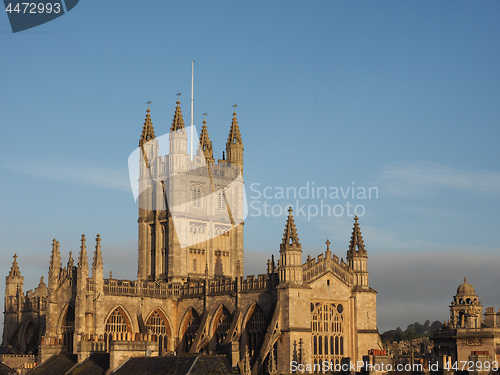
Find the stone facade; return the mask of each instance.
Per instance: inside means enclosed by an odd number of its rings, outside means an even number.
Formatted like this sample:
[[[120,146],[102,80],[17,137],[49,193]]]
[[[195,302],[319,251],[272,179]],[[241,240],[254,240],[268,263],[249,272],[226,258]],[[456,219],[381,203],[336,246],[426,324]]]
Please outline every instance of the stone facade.
[[[47,287],[42,279],[34,291],[23,292],[23,282],[16,255],[6,282],[3,344],[10,344],[25,353],[38,354],[40,363],[57,353],[75,353],[80,363],[92,353],[109,353],[111,371],[131,357],[163,355],[168,352],[185,353],[209,352],[226,354],[232,365],[252,374],[266,373],[270,369],[289,374],[291,361],[307,364],[361,360],[372,349],[382,349],[376,321],[376,293],[369,285],[366,250],[356,216],[345,263],[330,252],[330,242],[326,241],[326,251],[315,258],[309,256],[303,263],[302,250],[291,208],[288,213],[277,265],[273,257],[267,261],[267,271],[260,275],[243,277],[243,144],[235,112],[232,119],[224,157],[215,164],[211,143],[205,121],[200,136],[200,145],[192,160],[187,152],[187,135],[178,101],[169,136],[169,153],[163,157],[148,110],[140,140],[138,272],[138,280],[118,280],[104,277],[100,235],[96,236],[91,265],[89,264],[86,239],[83,234],[76,266],[70,252],[68,263],[63,268],[59,242],[53,239]]]

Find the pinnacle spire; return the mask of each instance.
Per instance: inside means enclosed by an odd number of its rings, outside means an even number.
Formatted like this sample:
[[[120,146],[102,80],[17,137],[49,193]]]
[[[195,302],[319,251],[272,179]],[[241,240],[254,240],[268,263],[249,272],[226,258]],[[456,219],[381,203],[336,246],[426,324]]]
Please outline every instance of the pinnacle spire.
[[[92,266],[93,269],[100,267],[102,268],[103,266],[102,256],[101,247],[101,243],[100,245],[101,239],[99,234],[97,234],[96,239],[96,244],[95,249]]]
[[[176,105],[174,116],[170,130],[171,132],[176,131],[185,127],[180,106],[180,102],[181,101],[177,100]]]
[[[14,257],[14,260],[12,264],[11,269],[9,273],[9,277],[13,278],[16,277],[20,277],[21,275],[19,267],[17,261],[17,254],[14,254],[13,259]]]
[[[237,115],[235,111],[233,113],[233,117],[229,133],[227,143],[227,147],[231,144],[241,144],[242,146],[242,140],[238,123],[236,115]]]
[[[359,225],[357,216],[356,215],[354,219],[355,221],[352,233],[348,252],[352,253],[357,252],[367,253],[366,252],[362,234]]]
[[[88,259],[86,249],[86,239],[84,234],[82,234],[81,239],[81,244],[79,257],[78,262],[78,267],[83,270],[87,268],[88,270]]]
[[[212,142],[209,137],[205,118],[203,121],[202,131],[200,135],[200,141],[199,139],[200,146],[206,161],[213,161],[213,153]]]
[[[61,259],[59,247],[59,242],[54,239],[53,238],[52,246],[52,250],[49,268],[49,272],[55,272],[58,276],[61,266]]]
[[[139,143],[139,146],[143,146],[143,144],[153,139],[155,139],[155,135],[153,126],[150,114],[150,110],[149,107],[148,107],[146,116],[141,136]]]
[[[293,211],[291,207],[289,207],[287,220],[284,233],[282,242],[282,246],[293,245],[301,246],[300,245],[299,240],[296,229],[292,213]]]

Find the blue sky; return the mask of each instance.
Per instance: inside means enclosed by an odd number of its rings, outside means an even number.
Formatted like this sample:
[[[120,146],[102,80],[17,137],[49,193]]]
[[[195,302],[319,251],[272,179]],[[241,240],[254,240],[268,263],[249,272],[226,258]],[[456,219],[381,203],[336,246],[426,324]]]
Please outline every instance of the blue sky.
[[[195,60],[195,125],[201,124],[202,113],[208,112],[207,123],[216,159],[221,157],[229,129],[233,104],[238,104],[238,117],[245,147],[245,181],[250,202],[258,200],[248,187],[300,187],[309,184],[326,187],[378,187],[378,199],[350,200],[350,204],[362,204],[366,211],[360,222],[369,256],[370,285],[379,292],[378,317],[381,330],[428,319],[448,319],[448,304],[465,275],[475,287],[484,305],[499,307],[499,256],[500,161],[500,74],[499,23],[500,5],[499,1],[386,2],[363,1],[152,1],[81,2],[71,12],[45,25],[12,35],[6,14],[0,15],[0,122],[4,141],[0,149],[2,262],[0,273],[7,276],[13,252],[17,252],[26,290],[36,286],[40,276],[47,273],[52,237],[60,241],[64,259],[70,250],[77,253],[82,232],[90,239],[101,233],[105,268],[120,278],[136,278],[137,259],[137,211],[128,183],[127,158],[137,145],[148,101],[152,100],[151,115],[157,135],[166,133],[172,120],[177,92],[181,92],[184,119],[188,120],[191,62]],[[304,254],[319,255],[328,237],[337,256],[345,258],[353,217],[297,217],[296,223]],[[262,273],[270,253],[277,255],[286,217],[251,216],[245,222],[246,274]],[[283,207],[296,202],[292,199],[271,199],[266,203]],[[299,204],[318,205],[319,200],[303,199]],[[346,205],[346,198],[326,203]]]

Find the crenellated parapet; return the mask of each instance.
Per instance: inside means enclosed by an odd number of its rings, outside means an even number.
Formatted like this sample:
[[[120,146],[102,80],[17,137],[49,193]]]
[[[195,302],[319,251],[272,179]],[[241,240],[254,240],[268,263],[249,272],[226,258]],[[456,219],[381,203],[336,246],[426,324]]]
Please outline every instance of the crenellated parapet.
[[[355,275],[352,269],[345,263],[343,259],[339,259],[336,255],[332,255],[328,249],[324,254],[320,254],[315,258],[308,257],[307,261],[302,265],[305,282],[310,282],[330,271],[334,274],[341,280],[349,286],[353,285]]]

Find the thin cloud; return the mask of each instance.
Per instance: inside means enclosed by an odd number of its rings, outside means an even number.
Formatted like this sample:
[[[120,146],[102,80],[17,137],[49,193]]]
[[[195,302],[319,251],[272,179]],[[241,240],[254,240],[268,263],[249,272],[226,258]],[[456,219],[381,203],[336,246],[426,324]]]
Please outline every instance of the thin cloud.
[[[390,194],[404,197],[411,196],[437,195],[444,191],[449,189],[458,191],[482,194],[495,195],[500,195],[500,171],[470,171],[460,170],[436,163],[424,162],[417,162],[415,163],[399,163],[390,165],[384,169],[380,175],[380,184],[384,191]]]
[[[85,165],[77,162],[73,163],[54,161],[31,159],[25,159],[23,160],[4,160],[2,164],[6,168],[16,173],[33,177],[66,182],[82,184],[89,186],[99,187],[126,192],[130,192],[130,185],[127,174],[120,170],[113,168]]]

